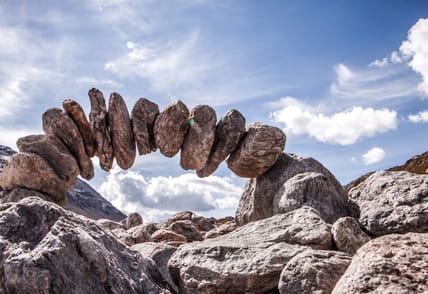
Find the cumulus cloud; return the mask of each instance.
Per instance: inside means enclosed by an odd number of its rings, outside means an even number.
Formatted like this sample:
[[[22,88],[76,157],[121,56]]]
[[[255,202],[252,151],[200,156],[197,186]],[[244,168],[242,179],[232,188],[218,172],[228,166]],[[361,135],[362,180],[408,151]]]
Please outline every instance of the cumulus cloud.
[[[312,107],[300,102],[296,99],[291,97],[286,97],[281,100],[282,108],[270,114],[275,121],[284,124],[286,132],[298,135],[308,135],[319,141],[335,144],[346,145],[354,144],[360,139],[364,137],[372,137],[376,135],[397,128],[397,112],[386,108],[380,109],[366,108],[355,106],[347,110],[328,114],[318,111]]]
[[[366,165],[369,165],[377,163],[383,160],[385,156],[385,151],[382,149],[378,147],[375,147],[369,150],[364,154],[362,156],[363,163]]]
[[[188,173],[175,177],[155,177],[147,178],[135,171],[122,171],[116,167],[110,173],[107,177],[106,181],[101,184],[99,191],[103,195],[117,207],[127,213],[137,211],[142,214],[144,218],[150,221],[158,221],[173,214],[178,211],[189,210],[201,213],[211,213],[215,210],[220,211],[226,211],[230,214],[231,210],[236,208],[242,189],[234,184],[231,179],[212,176],[202,179],[193,174]]]
[[[424,123],[428,122],[428,110],[423,110],[425,111],[421,111],[416,114],[408,115],[408,119],[410,122],[417,123]]]

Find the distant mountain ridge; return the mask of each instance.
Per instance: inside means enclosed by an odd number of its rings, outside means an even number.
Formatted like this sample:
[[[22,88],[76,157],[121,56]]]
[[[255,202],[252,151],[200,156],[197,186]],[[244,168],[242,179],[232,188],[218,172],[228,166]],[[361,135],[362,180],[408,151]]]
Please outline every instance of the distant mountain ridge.
[[[75,187],[67,192],[68,203],[65,208],[66,209],[95,220],[100,219],[110,219],[115,221],[119,221],[127,217],[126,215],[116,208],[108,201],[104,198],[94,189],[90,185],[78,178]],[[0,172],[2,171],[8,160],[12,155],[16,153],[12,148],[2,145],[0,145]]]

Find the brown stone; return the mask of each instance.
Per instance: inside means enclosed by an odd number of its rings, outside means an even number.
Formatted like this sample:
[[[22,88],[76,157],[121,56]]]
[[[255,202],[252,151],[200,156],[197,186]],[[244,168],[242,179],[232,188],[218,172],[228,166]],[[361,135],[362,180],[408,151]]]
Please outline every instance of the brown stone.
[[[184,139],[181,150],[181,155],[180,164],[183,169],[187,170],[191,169],[196,170],[202,169],[204,167],[210,153],[215,137],[216,122],[217,118],[214,109],[207,105],[197,105],[192,109],[189,120],[189,127]]]
[[[245,133],[245,119],[239,111],[232,109],[225,114],[220,120],[216,127],[215,140],[211,152],[205,165],[203,168],[197,171],[197,175],[200,177],[206,177],[212,174],[217,169],[221,162],[227,158],[237,147],[239,142]]]
[[[204,240],[202,235],[192,221],[188,220],[181,220],[173,223],[169,226],[169,229],[174,232],[178,234],[182,235],[186,237],[188,241],[200,241]]]
[[[118,93],[113,93],[110,95],[108,112],[110,133],[114,152],[117,164],[123,169],[129,169],[134,162],[136,155],[136,147],[129,113],[124,99]]]
[[[247,126],[247,133],[237,149],[230,156],[227,161],[228,167],[237,175],[241,177],[255,178],[269,170],[271,166],[275,163],[285,146],[286,136],[279,128],[258,123],[253,123]]]
[[[154,134],[154,126],[156,118],[159,113],[159,109],[158,105],[145,98],[140,98],[136,103],[133,108],[131,114],[131,118],[133,129],[134,136],[136,141],[139,155],[143,155],[157,150]]]
[[[229,221],[207,232],[206,233],[204,237],[205,237],[206,239],[213,238],[224,235],[233,231],[238,227],[235,221]]]
[[[104,97],[102,92],[97,89],[92,88],[88,93],[90,99],[91,107],[91,111],[89,117],[91,128],[94,136],[96,147],[97,156],[99,157],[100,165],[103,170],[108,171],[111,169],[113,163],[114,157],[113,148],[110,133],[108,127],[108,118],[107,109]]]
[[[66,185],[64,181],[60,179],[54,171],[44,159],[38,155],[30,153],[18,153],[13,156],[9,162],[4,168],[0,176],[0,186],[5,190],[12,190],[18,188],[24,188],[40,192],[48,196],[56,203],[65,207],[66,201]]]
[[[151,236],[147,229],[144,225],[140,225],[133,227],[127,231],[130,233],[132,238],[134,239],[135,244],[146,242],[150,242],[151,240]]]
[[[176,242],[174,241],[181,242],[187,242],[187,238],[184,236],[180,234],[174,232],[170,230],[162,229],[160,229],[151,235],[151,237],[152,241],[157,242]]]
[[[125,229],[129,229],[143,224],[143,220],[142,216],[138,213],[134,212],[135,213],[130,213],[125,220],[125,226],[124,224]]]
[[[79,167],[74,157],[69,152],[67,148],[57,137],[45,135],[30,135],[19,139],[18,138],[17,145],[20,152],[24,152],[36,154],[43,158],[55,172],[61,180],[62,179],[65,183],[67,188],[72,188],[76,183],[76,179],[80,172]]]
[[[180,149],[184,139],[188,127],[189,109],[179,100],[171,103],[157,116],[154,128],[154,130],[156,145],[164,156],[168,157],[172,157],[177,154]]]
[[[71,99],[63,100],[63,108],[65,112],[69,115],[74,122],[78,128],[85,144],[85,149],[88,156],[91,157],[95,156],[96,149],[95,140],[88,120],[83,109],[79,103]]]
[[[76,125],[68,115],[59,108],[50,108],[43,115],[43,130],[48,135],[55,136],[59,139],[66,145],[70,152],[75,158],[79,165],[81,176],[86,179],[92,179],[94,175],[94,168],[91,159],[87,156],[84,143],[81,135]]]

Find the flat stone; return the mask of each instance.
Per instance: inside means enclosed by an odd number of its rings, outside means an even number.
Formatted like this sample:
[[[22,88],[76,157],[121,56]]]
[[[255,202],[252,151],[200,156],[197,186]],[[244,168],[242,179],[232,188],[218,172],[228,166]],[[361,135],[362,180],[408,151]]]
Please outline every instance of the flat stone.
[[[413,232],[428,232],[428,175],[419,175],[403,171],[385,171],[374,173],[364,181],[349,191],[349,198],[358,208],[353,215],[365,229],[366,231],[375,236],[379,236],[387,234]]]
[[[176,155],[180,149],[187,131],[188,127],[189,110],[180,100],[170,103],[157,117],[155,123],[154,130],[156,145],[164,156],[168,157],[172,157]]]
[[[94,168],[91,160],[86,153],[84,142],[77,126],[69,116],[59,108],[49,108],[43,115],[43,129],[45,134],[57,137],[59,139],[66,145],[71,154],[75,157],[80,169],[80,175],[84,178],[88,180],[92,179],[94,175]]]
[[[88,93],[91,105],[91,111],[89,115],[89,119],[91,127],[94,137],[96,145],[96,152],[100,162],[100,166],[103,170],[108,171],[111,169],[113,163],[114,157],[113,147],[109,130],[108,121],[108,116],[107,109],[104,97],[102,92],[97,89],[92,88]]]
[[[225,160],[237,147],[245,132],[245,118],[239,111],[232,109],[227,112],[220,120],[216,127],[215,138],[210,154],[204,167],[196,172],[199,177],[206,177],[212,174],[217,169],[221,162]]]
[[[207,105],[196,105],[191,111],[189,119],[189,126],[182,145],[180,163],[181,167],[186,170],[192,169],[193,170],[198,170],[204,167],[210,153],[215,138],[216,122],[217,118],[214,109]]]
[[[161,230],[158,230],[151,235],[151,237],[154,242],[168,242],[172,241],[183,242],[187,242],[187,238],[184,236],[180,234],[174,232],[170,230],[163,229],[159,229]]]
[[[332,228],[332,232],[334,240],[336,245],[339,250],[347,253],[352,255],[363,245],[371,240],[371,239],[366,233],[362,231],[356,219],[352,217],[344,217],[339,219],[333,224]]]
[[[267,172],[276,161],[283,150],[285,146],[286,136],[279,128],[258,123],[253,123],[248,125],[246,134],[239,146],[230,156],[227,161],[228,166],[237,176],[250,178],[254,178]]]
[[[135,104],[132,110],[131,114],[131,118],[133,129],[134,136],[136,141],[139,155],[143,155],[157,150],[154,133],[154,125],[157,117],[159,113],[159,106],[155,103],[145,98],[140,98]]]
[[[85,144],[85,149],[87,154],[90,158],[95,156],[96,150],[95,140],[88,120],[83,109],[79,103],[71,99],[63,100],[63,109],[70,117],[74,122],[78,128]]]
[[[347,254],[340,252],[324,250],[308,250],[297,255],[290,260],[282,271],[278,287],[280,293],[283,294],[295,293],[304,294],[310,294],[314,293],[321,294],[326,294],[331,293],[337,282],[344,273],[351,262],[352,257]]]
[[[344,274],[337,283],[332,292],[333,294],[350,293],[428,293],[428,233],[408,233],[406,234],[396,234],[386,235],[372,240],[361,247],[354,256],[350,265]]]
[[[110,96],[108,113],[109,121],[109,125],[112,143],[115,157],[117,163],[122,169],[126,170],[130,168],[134,162],[136,155],[136,148],[134,136],[133,134],[131,121],[125,101],[118,93],[112,93]]]
[[[6,191],[18,188],[23,188],[40,192],[50,197],[52,201],[64,207],[66,203],[66,185],[64,181],[60,179],[54,171],[44,159],[38,155],[30,153],[18,153],[13,155],[8,164],[4,167],[3,171],[0,175],[0,186]]]
[[[43,158],[55,172],[61,180],[62,179],[65,183],[67,189],[74,187],[76,183],[76,179],[80,172],[78,164],[75,159],[70,153],[67,148],[57,137],[46,135],[30,135],[17,139],[17,145],[20,152],[24,152],[36,154]]]

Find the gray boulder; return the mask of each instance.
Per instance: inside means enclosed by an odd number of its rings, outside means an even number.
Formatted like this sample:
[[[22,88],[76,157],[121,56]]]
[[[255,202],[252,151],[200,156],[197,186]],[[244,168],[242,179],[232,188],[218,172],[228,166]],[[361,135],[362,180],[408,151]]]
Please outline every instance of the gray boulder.
[[[281,153],[276,162],[268,172],[255,178],[249,180],[246,185],[240,199],[235,217],[238,224],[242,225],[249,222],[267,218],[274,215],[274,197],[278,201],[282,199],[278,192],[286,186],[286,182],[297,175],[310,172],[321,174],[326,178],[322,180],[328,182],[325,186],[335,191],[334,195],[330,196],[338,203],[343,203],[343,208],[339,210],[336,218],[349,215],[346,202],[347,195],[341,184],[338,181],[321,163],[312,158],[308,158],[286,153]],[[303,198],[298,201],[305,205],[309,205],[316,203],[309,198],[306,202]],[[275,205],[279,208],[279,202]],[[305,196],[306,194],[299,194]]]
[[[359,211],[354,215],[369,233],[378,236],[394,233],[417,232],[428,232],[428,175],[418,175],[403,171],[384,171],[374,173],[364,181],[349,191],[350,200],[357,206]]]
[[[393,234],[380,237],[369,242],[360,248],[354,256],[350,265],[333,290],[332,294],[350,293],[428,293],[428,234],[408,233],[403,235],[399,234]]]
[[[290,260],[282,271],[280,281],[278,287],[280,293],[283,294],[295,293],[304,294],[330,294],[337,282],[344,273],[351,262],[352,257],[347,254],[340,252],[324,250],[308,250],[297,255]]]
[[[105,231],[93,221],[66,211],[54,204],[34,197],[24,199],[17,203],[0,204],[0,273],[0,293],[21,293],[25,294],[38,293],[94,293],[170,293],[152,259],[143,257],[136,252],[127,248],[109,233]]]
[[[281,271],[292,257],[310,248],[325,249],[330,249],[332,245],[332,238],[329,228],[314,209],[307,207],[303,207],[287,214],[276,215],[270,218],[245,225],[228,234],[211,239],[182,245],[172,256],[168,265],[173,279],[183,293],[260,293],[277,288]]]
[[[337,220],[333,225],[331,230],[333,235],[334,241],[338,249],[339,250],[347,253],[353,255],[361,246],[370,241],[371,238],[364,232],[361,229],[356,219],[352,217],[344,217]]]

